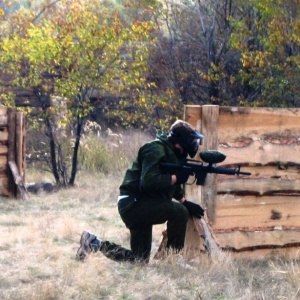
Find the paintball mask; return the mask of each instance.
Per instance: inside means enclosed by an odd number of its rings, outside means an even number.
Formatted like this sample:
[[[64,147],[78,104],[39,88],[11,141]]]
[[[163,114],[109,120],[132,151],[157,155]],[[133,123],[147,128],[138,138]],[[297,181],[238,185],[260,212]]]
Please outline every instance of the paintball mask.
[[[197,131],[195,130],[194,130],[187,135],[186,134],[182,135],[174,131],[171,132],[171,137],[175,138],[187,154],[192,158],[195,156],[198,150],[198,148],[200,144],[201,139],[202,139],[205,137]]]

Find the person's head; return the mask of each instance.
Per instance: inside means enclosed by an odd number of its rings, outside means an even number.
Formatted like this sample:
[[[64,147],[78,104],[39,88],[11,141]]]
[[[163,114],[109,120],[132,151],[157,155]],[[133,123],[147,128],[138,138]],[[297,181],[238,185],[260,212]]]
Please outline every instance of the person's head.
[[[178,145],[182,148],[185,156],[189,155],[190,157],[194,157],[197,153],[200,142],[200,141],[205,137],[196,130],[188,123],[182,120],[178,120],[173,124],[171,125],[170,130],[168,137],[168,138],[175,146]]]

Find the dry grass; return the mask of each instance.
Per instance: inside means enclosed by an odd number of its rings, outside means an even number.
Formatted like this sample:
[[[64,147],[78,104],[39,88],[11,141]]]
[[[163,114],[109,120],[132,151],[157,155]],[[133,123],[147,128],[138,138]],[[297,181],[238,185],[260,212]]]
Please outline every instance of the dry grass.
[[[116,202],[121,175],[106,175],[85,173],[80,171],[76,187],[51,194],[32,195],[28,202],[0,198],[0,299],[21,300],[98,299],[163,300],[194,299],[217,300],[300,299],[300,261],[275,259],[254,261],[250,260],[235,260],[228,255],[222,255],[210,263],[204,259],[197,262],[188,262],[188,265],[182,264],[180,257],[172,256],[165,260],[151,260],[148,266],[144,266],[127,263],[118,263],[108,259],[100,253],[93,254],[83,263],[76,261],[75,257],[81,232],[86,229],[103,238],[129,247],[129,234],[117,213]],[[153,242],[153,256],[158,247],[164,225],[155,226]],[[47,176],[31,171],[26,178],[28,182],[47,179]]]
[[[267,260],[259,261],[236,261],[226,254],[210,264],[204,260],[197,263],[188,263],[192,268],[180,264],[175,256],[163,261],[152,259],[149,265],[143,266],[126,263],[117,263],[108,259],[99,253],[92,254],[85,263],[77,262],[75,256],[81,231],[87,229],[106,239],[128,246],[129,235],[117,213],[116,202],[118,187],[121,177],[105,177],[100,175],[80,174],[80,184],[76,188],[64,190],[51,194],[31,195],[30,201],[25,202],[14,200],[0,199],[0,230],[1,234],[0,249],[0,299],[149,299],[246,299],[300,299],[300,261]],[[160,242],[163,226],[156,226],[154,233],[153,247],[155,252]]]

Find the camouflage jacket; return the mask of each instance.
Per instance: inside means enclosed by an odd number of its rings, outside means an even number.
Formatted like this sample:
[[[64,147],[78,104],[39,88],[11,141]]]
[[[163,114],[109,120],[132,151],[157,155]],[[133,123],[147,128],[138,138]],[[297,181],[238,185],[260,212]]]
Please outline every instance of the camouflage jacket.
[[[182,186],[177,184],[173,185],[171,183],[171,175],[162,173],[160,169],[160,162],[179,163],[181,159],[179,154],[176,151],[172,143],[169,142],[165,133],[158,133],[155,140],[148,142],[139,149],[138,154],[131,167],[127,170],[120,188],[120,195],[129,195],[134,196],[138,199],[144,199],[156,201],[169,201],[173,198],[179,200],[183,197],[184,194]]]

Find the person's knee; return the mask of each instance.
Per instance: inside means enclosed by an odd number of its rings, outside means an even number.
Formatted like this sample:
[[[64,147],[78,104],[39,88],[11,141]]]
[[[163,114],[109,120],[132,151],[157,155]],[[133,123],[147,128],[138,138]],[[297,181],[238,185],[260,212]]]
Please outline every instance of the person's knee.
[[[182,207],[183,213],[182,211],[183,217],[186,221],[187,222],[188,221],[189,213],[185,206],[181,205]]]
[[[179,214],[181,219],[186,221],[187,222],[189,214],[187,209],[186,208],[186,207],[179,203],[178,204],[177,208],[178,216]]]
[[[187,223],[189,214],[188,211],[182,204],[178,203],[174,203],[173,209],[173,213],[172,213],[174,221],[176,220],[177,222],[179,221],[185,223]]]

